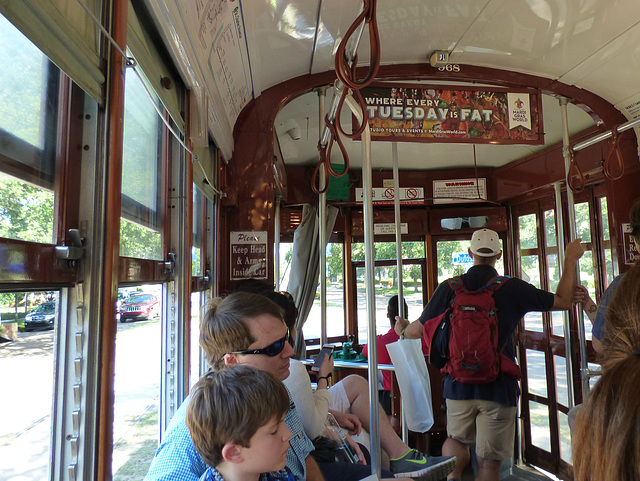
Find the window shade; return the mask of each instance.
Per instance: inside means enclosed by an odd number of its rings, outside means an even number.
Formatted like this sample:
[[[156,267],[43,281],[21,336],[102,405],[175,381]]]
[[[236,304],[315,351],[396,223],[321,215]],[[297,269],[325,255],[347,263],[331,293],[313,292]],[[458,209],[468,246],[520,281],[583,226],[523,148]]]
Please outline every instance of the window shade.
[[[185,132],[185,122],[180,108],[179,95],[183,91],[181,79],[176,79],[170,66],[164,61],[159,49],[154,44],[151,39],[155,38],[140,21],[134,6],[130,0],[128,12],[127,44],[138,64],[137,68],[141,68],[148,80],[180,131]]]
[[[76,0],[30,0],[26,1],[8,0],[0,0],[0,12],[40,49],[44,54],[76,83],[102,105],[102,85],[105,79],[100,67],[100,31],[88,14]],[[82,0],[94,14],[101,4],[100,0]]]

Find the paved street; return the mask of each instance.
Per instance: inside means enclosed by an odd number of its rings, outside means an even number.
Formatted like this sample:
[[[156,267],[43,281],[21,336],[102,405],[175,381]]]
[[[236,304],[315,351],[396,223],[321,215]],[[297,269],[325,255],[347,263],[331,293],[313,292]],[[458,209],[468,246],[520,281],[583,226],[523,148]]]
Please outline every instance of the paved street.
[[[0,449],[3,461],[0,465],[0,479],[16,481],[42,481],[48,478],[48,469],[52,403],[53,355],[54,330],[20,333],[17,341],[0,345],[0,369],[3,387],[0,397]],[[128,442],[133,438],[137,422],[144,414],[157,409],[160,369],[160,323],[156,320],[145,322],[118,324],[115,391],[116,396],[114,432],[114,472],[128,460],[130,453],[136,449],[136,443]]]

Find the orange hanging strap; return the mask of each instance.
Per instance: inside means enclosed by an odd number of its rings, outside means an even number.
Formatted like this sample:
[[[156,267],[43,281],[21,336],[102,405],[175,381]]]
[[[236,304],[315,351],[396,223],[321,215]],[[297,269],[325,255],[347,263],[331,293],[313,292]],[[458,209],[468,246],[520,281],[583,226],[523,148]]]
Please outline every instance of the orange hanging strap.
[[[622,134],[618,134],[617,125],[612,130],[612,140],[608,154],[604,162],[603,169],[605,177],[611,180],[618,180],[624,175],[624,162],[620,150],[620,145],[619,141]],[[614,152],[617,165],[617,173],[612,172],[613,157]]]
[[[319,184],[319,180],[318,176],[320,169],[324,169],[325,173],[326,174],[326,165],[327,161],[326,152],[327,154],[326,147],[321,147],[319,144],[320,159],[313,172],[311,182],[311,187],[314,193],[318,195],[326,193],[329,187],[330,180],[329,176],[325,174],[325,183],[324,188],[320,191]]]
[[[585,188],[585,183],[583,175],[581,170],[578,164],[575,159],[575,154],[571,149],[571,159],[567,174],[566,182],[570,189],[575,193],[581,192]],[[577,178],[577,184],[574,185],[573,179],[575,175]]]

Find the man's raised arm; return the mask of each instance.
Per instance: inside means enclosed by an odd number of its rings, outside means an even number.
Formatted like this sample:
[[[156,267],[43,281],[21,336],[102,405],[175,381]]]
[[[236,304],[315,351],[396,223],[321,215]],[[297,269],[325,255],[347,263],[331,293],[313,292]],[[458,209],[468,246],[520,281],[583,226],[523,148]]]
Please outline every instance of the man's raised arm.
[[[577,261],[584,254],[584,247],[579,239],[575,239],[567,245],[565,252],[564,264],[561,277],[554,295],[554,299],[553,310],[563,310],[570,309],[572,305],[576,286]]]

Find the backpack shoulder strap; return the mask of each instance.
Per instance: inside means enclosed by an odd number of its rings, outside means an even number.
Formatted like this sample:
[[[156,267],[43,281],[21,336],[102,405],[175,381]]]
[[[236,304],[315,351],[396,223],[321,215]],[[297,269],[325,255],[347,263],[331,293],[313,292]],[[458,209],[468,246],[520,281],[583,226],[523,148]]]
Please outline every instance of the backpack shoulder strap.
[[[462,289],[464,289],[464,285],[460,276],[455,276],[455,277],[448,279],[449,286],[453,289],[452,290],[456,293]]]

